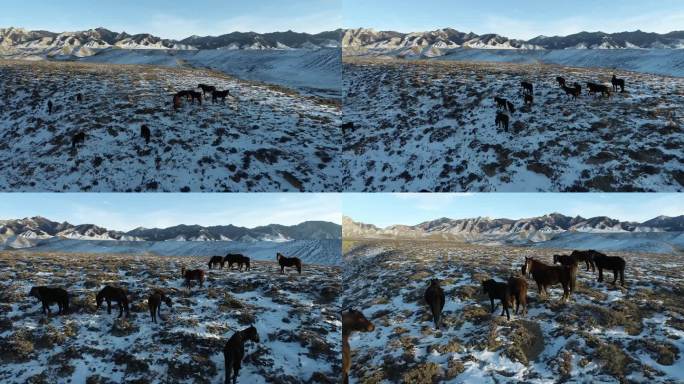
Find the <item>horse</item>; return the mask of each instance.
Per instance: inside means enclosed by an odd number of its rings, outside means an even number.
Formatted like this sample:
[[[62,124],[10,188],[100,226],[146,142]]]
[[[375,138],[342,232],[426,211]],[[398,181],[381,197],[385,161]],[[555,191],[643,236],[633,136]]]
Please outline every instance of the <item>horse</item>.
[[[599,253],[593,250],[584,251],[580,251],[574,250],[570,256],[574,258],[579,262],[585,262],[586,266],[586,271],[589,271],[591,266],[592,272],[595,272],[594,256]]]
[[[161,303],[164,302],[169,308],[172,307],[172,301],[164,292],[160,290],[156,290],[149,296],[148,301],[148,305],[152,320],[153,323],[157,324],[157,313],[161,319]]]
[[[496,116],[496,117],[495,121],[497,128],[501,128],[508,132],[510,119],[508,115],[504,113],[498,112]]]
[[[510,320],[509,308],[512,304],[512,298],[510,288],[507,283],[503,283],[497,282],[492,279],[488,279],[490,280],[482,281],[483,294],[484,293],[488,294],[491,304],[491,312],[493,313],[495,310],[494,299],[500,299],[503,306],[501,317],[502,316],[506,315],[508,320]]]
[[[575,101],[578,97],[581,91],[581,89],[574,88],[568,87],[564,85],[562,88],[565,92],[567,96],[572,96]]]
[[[570,292],[574,291],[576,271],[576,267],[556,266],[550,266],[535,259],[525,257],[525,270],[531,272],[534,280],[537,284],[539,294],[541,297],[542,291],[548,296],[547,286],[554,285],[559,283],[562,285],[564,293],[562,298],[566,300],[570,298]]]
[[[605,96],[609,98],[611,97],[611,92],[609,88],[605,85],[599,85],[596,87],[596,91],[601,93],[601,96]]]
[[[508,281],[509,289],[511,294],[511,298],[515,300],[516,304],[515,314],[517,315],[519,311],[520,306],[523,305],[523,314],[527,314],[527,295],[528,285],[527,281],[523,278],[511,276]]]
[[[84,144],[86,136],[85,132],[80,132],[72,136],[72,149],[75,149],[78,144]]]
[[[300,259],[296,257],[294,257],[290,258],[286,257],[280,253],[277,253],[277,260],[280,266],[282,275],[284,272],[284,268],[287,267],[295,267],[300,275],[301,275],[302,264]]]
[[[181,96],[180,96],[177,94],[173,96],[173,105],[174,111],[177,111],[181,106]]]
[[[97,308],[100,308],[103,300],[107,302],[108,308],[107,313],[111,315],[111,302],[116,301],[120,311],[118,318],[121,318],[125,308],[126,317],[129,317],[130,313],[129,307],[129,303],[126,290],[122,288],[109,286],[105,286],[102,290],[100,290],[96,297]]]
[[[241,364],[245,354],[245,342],[250,341],[257,343],[260,341],[257,330],[253,325],[248,328],[234,333],[223,348],[223,353],[224,357],[226,374],[225,377],[225,383],[229,384],[232,376],[232,383],[236,384],[240,368],[241,370]]]
[[[556,264],[560,264],[566,266],[573,266],[577,267],[578,266],[578,262],[577,258],[574,257],[569,255],[553,255],[553,263]]]
[[[607,86],[600,84],[599,84],[588,82],[587,85],[589,94],[596,94],[600,92],[602,96],[606,94],[609,98],[610,96],[610,91]]]
[[[237,264],[240,271],[242,271],[243,265],[246,265],[246,270],[251,269],[250,264],[250,258],[240,254],[227,254],[223,260],[224,264],[226,261],[229,265],[227,268],[232,269],[233,264]]]
[[[626,80],[617,78],[615,74],[613,74],[611,82],[613,86],[613,91],[617,93],[618,87],[621,89],[621,93],[625,93],[625,81]]]
[[[624,271],[626,266],[626,262],[623,258],[615,256],[608,256],[604,254],[596,252],[598,253],[594,256],[594,261],[599,273],[598,278],[598,282],[603,282],[603,269],[611,270],[614,275],[614,279],[612,284],[615,285],[619,274],[620,278],[621,286],[624,286]]]
[[[50,100],[49,99],[47,104],[48,108],[48,114],[52,114],[53,108],[53,102]]]
[[[215,103],[219,98],[224,104],[226,98],[229,94],[229,90],[221,91],[214,90],[212,93],[212,102]]]
[[[527,94],[525,94],[524,97],[524,101],[525,105],[529,105],[530,107],[533,105],[534,99],[533,95]]]
[[[145,140],[146,144],[149,144],[151,136],[151,132],[148,126],[146,125],[142,125],[140,129],[140,134]]]
[[[578,98],[580,96],[581,96],[582,87],[579,83],[575,82],[573,85],[575,89],[577,89]]]
[[[191,98],[191,103],[195,104],[194,103],[194,102],[196,99],[201,107],[202,103],[202,93],[190,90],[191,91],[188,91]]]
[[[521,84],[522,89],[523,87],[523,94],[528,94],[533,95],[534,91],[534,88],[532,83],[526,81],[522,81]]]
[[[217,90],[216,89],[214,86],[211,86],[203,84],[199,84],[197,88],[200,88],[202,91],[205,97],[207,93],[211,93]]]
[[[39,286],[30,288],[29,295],[37,298],[42,304],[43,314],[51,314],[50,305],[57,303],[59,310],[58,315],[64,314],[69,308],[69,303],[68,292],[61,288],[51,288],[43,286]]]
[[[79,92],[76,96],[76,100],[79,104],[80,103],[83,101],[83,95],[80,93]]]
[[[506,110],[507,108],[507,100],[503,98],[498,97],[494,97],[495,102],[497,106],[497,110],[499,108]]]
[[[445,294],[443,290],[440,286],[440,281],[437,279],[432,279],[427,289],[424,294],[424,299],[427,304],[430,308],[432,313],[433,319],[435,325],[435,329],[439,329],[441,321],[441,313],[445,304]]]
[[[219,265],[220,265],[220,269],[223,269],[224,265],[225,262],[223,257],[219,256],[213,256],[208,263],[208,267],[209,269],[213,269],[214,266]]]
[[[566,83],[566,80],[562,77],[558,76],[557,78],[556,76],[556,80],[561,88],[565,87]]]
[[[342,124],[341,127],[343,134],[347,132],[345,131],[353,131],[354,129],[354,123],[352,122],[349,122]]]
[[[354,332],[374,332],[375,327],[360,311],[350,308],[346,312],[342,311],[342,324],[343,346],[343,384],[349,384],[349,373],[351,366],[351,359],[350,355],[351,351],[349,343],[349,337]]]
[[[189,289],[191,286],[191,281],[194,280],[200,281],[199,282],[200,287],[202,287],[205,279],[205,272],[199,269],[195,270],[186,270],[185,267],[182,267],[181,272],[182,276],[185,280],[185,284]]]
[[[514,104],[508,101],[506,101],[507,110],[512,113],[515,113],[515,109]]]

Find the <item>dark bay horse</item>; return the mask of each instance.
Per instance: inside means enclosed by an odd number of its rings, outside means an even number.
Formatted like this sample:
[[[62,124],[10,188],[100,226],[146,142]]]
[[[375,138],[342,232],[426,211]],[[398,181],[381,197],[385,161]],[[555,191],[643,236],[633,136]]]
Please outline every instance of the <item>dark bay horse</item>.
[[[574,291],[576,272],[576,267],[558,266],[551,266],[532,258],[525,257],[525,271],[530,271],[538,287],[538,292],[541,297],[542,291],[548,296],[548,291],[546,287],[561,283],[564,293],[562,298],[566,300],[570,298],[570,292]]]
[[[57,315],[64,314],[69,308],[69,300],[67,291],[61,288],[51,288],[43,286],[32,287],[28,295],[35,297],[41,301],[42,305],[43,313],[47,314],[51,313],[50,305],[57,303],[59,310]]]
[[[86,136],[85,132],[80,132],[72,136],[72,148],[77,148],[75,147],[79,144],[83,144],[85,142]]]
[[[533,95],[534,93],[534,88],[533,84],[527,81],[523,81],[521,82],[521,86],[523,89],[523,94],[528,94]]]
[[[443,290],[440,285],[440,281],[437,279],[432,279],[427,289],[424,294],[424,298],[426,303],[430,307],[436,329],[440,329],[441,317],[441,313],[445,304],[445,294]]]
[[[143,137],[147,145],[148,144],[149,144],[151,136],[151,132],[150,128],[146,125],[142,125],[140,129],[140,133],[141,137]]]
[[[594,257],[594,263],[595,263],[599,273],[598,278],[598,282],[603,282],[603,269],[611,270],[614,275],[614,279],[612,284],[615,285],[619,274],[620,277],[621,285],[624,286],[624,271],[626,266],[626,262],[623,258],[615,256],[609,256],[597,252],[597,253]]]
[[[244,265],[246,266],[246,270],[251,270],[250,262],[250,258],[245,256],[241,254],[228,254],[224,257],[223,261],[229,263],[228,268],[232,270],[233,264],[237,264],[240,271],[242,271]]]
[[[566,266],[573,266],[577,267],[578,265],[578,261],[576,257],[569,255],[553,255],[553,263],[556,264],[560,264]]]
[[[198,280],[200,287],[202,287],[205,279],[205,272],[199,269],[195,270],[187,270],[183,266],[181,272],[183,278],[185,279],[185,284],[190,289],[192,280]]]
[[[516,304],[515,314],[517,315],[522,304],[523,308],[523,314],[527,314],[527,295],[528,285],[527,281],[523,278],[511,276],[508,281],[509,289],[511,294],[511,298],[515,300]]]
[[[295,267],[301,276],[302,264],[300,259],[296,257],[289,258],[280,253],[277,253],[277,260],[280,266],[281,270],[281,274],[283,274],[285,267]]]
[[[107,301],[107,313],[111,315],[111,302],[113,301],[117,302],[120,312],[118,317],[121,318],[125,309],[126,317],[129,317],[130,313],[129,306],[129,302],[126,290],[122,288],[109,286],[105,286],[102,290],[100,290],[96,297],[97,308],[99,309],[103,301]]]
[[[248,328],[234,333],[223,348],[226,374],[225,375],[225,383],[230,384],[232,376],[232,382],[233,384],[237,383],[237,379],[241,368],[241,364],[245,354],[245,342],[250,341],[257,343],[260,341],[257,330],[253,325]]]
[[[223,257],[219,256],[213,256],[208,263],[208,268],[211,269],[216,266],[220,266],[220,269],[223,269],[224,265],[225,262]]]
[[[613,74],[611,82],[613,87],[613,91],[617,93],[618,88],[620,88],[622,93],[626,92],[625,91],[625,81],[626,80],[617,78],[615,74]]]
[[[349,373],[351,365],[349,338],[353,332],[371,332],[375,330],[375,326],[364,316],[362,312],[351,308],[342,312],[342,324],[343,346],[343,384],[349,384]]]
[[[199,84],[198,87],[199,88],[201,89],[205,97],[207,93],[211,93],[215,91],[217,89],[213,86],[211,86],[203,84]]]
[[[508,132],[509,128],[510,119],[508,115],[504,113],[498,111],[496,116],[495,121],[497,128],[501,128]]]
[[[225,102],[225,100],[228,95],[229,95],[229,91],[228,90],[220,91],[214,90],[212,93],[212,102],[215,103],[220,99],[224,104]]]
[[[595,255],[600,254],[599,252],[593,250],[579,251],[575,250],[569,255],[579,262],[585,262],[586,266],[586,271],[592,270],[593,273],[595,270],[595,266],[594,259]]]
[[[151,316],[153,323],[157,323],[157,315],[161,316],[161,303],[164,302],[169,308],[172,307],[172,299],[166,296],[164,292],[159,290],[155,290],[148,298],[148,306]]]

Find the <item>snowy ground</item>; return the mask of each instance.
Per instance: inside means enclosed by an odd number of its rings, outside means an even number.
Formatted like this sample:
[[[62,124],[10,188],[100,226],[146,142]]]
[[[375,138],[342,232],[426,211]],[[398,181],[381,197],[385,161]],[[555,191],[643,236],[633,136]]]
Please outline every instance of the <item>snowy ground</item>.
[[[130,65],[113,65],[54,62],[0,61],[0,158],[5,170],[0,176],[0,189],[10,191],[184,191],[203,192],[226,191],[339,191],[340,173],[337,153],[341,145],[339,129],[340,106],[323,99],[302,96],[291,90],[239,80],[213,71]],[[174,113],[171,107],[172,95],[178,91],[197,87],[199,82],[230,90],[235,97],[223,105],[205,102],[202,107],[185,103],[179,112]],[[80,131],[87,133],[85,144],[74,152],[71,147],[71,136]],[[147,146],[139,135],[141,124],[147,124],[152,131],[152,142]],[[50,116],[47,111],[47,100],[53,100],[57,111]],[[85,97],[82,105],[72,101],[79,92]]]
[[[612,70],[571,68],[537,64],[475,63],[440,61],[409,61],[349,57],[344,59],[344,122],[354,122],[354,129],[345,131],[342,161],[344,189],[351,191],[625,191],[684,191],[684,158],[680,149],[684,146],[684,112],[684,78],[621,72],[619,76],[627,79],[627,93],[614,95],[610,100],[594,98],[586,94],[586,82],[591,81],[610,85]],[[512,116],[509,133],[496,129],[494,95],[505,98],[515,103],[516,111]],[[560,74],[571,84],[578,81],[585,89],[577,102],[569,100],[554,80]],[[524,79],[535,84],[535,104],[531,110],[523,107],[519,84]]]
[[[215,241],[166,241],[162,242],[140,241],[125,241],[50,239],[51,240],[38,242],[31,252],[74,253],[147,255],[168,256],[202,256],[207,257],[232,253],[244,254],[254,260],[275,261],[277,251],[291,257],[299,257],[305,263],[310,263],[330,265],[341,265],[341,240],[300,240],[285,242],[256,242],[252,243]]]
[[[159,50],[130,50],[112,49],[103,51],[95,55],[80,59],[84,62],[92,62],[118,64],[149,64],[176,67],[185,67],[206,68],[218,71],[244,79],[274,84],[294,89],[303,94],[336,99],[341,98],[341,49],[297,50],[270,50],[262,51],[240,50],[207,50],[185,51]]]
[[[627,262],[625,289],[596,281],[598,275],[579,269],[576,291],[568,303],[561,302],[562,290],[559,285],[550,291],[550,298],[539,299],[534,281],[529,279],[529,314],[513,315],[510,322],[500,316],[500,303],[495,314],[490,314],[489,299],[481,293],[481,281],[490,278],[502,281],[519,272],[524,256],[533,256],[547,262],[559,251],[524,248],[486,247],[453,243],[403,241],[345,241],[345,256],[343,305],[359,308],[377,327],[372,333],[355,333],[351,339],[353,383],[411,382],[416,383],[496,383],[515,382],[538,383],[607,383],[630,382],[671,383],[684,381],[684,279],[681,274],[684,262],[681,255],[662,255],[619,253]],[[442,330],[436,331],[422,298],[430,278],[441,278],[446,295]],[[612,282],[612,272],[606,275]]]
[[[341,374],[341,321],[339,316],[340,268],[306,265],[301,276],[294,274],[280,275],[276,262],[254,262],[250,272],[210,270],[204,288],[194,287],[190,290],[181,286],[180,266],[206,268],[206,258],[135,257],[108,255],[86,255],[33,254],[29,252],[0,253],[0,381],[4,383],[119,383],[224,383],[223,345],[234,332],[254,324],[262,341],[258,344],[248,344],[239,383],[334,383]],[[36,299],[27,295],[32,285],[62,286],[71,292],[71,313],[63,316],[44,317]],[[107,283],[127,288],[132,299],[130,320],[116,320],[117,313],[108,316],[105,309],[96,310],[95,295]],[[171,311],[164,305],[158,325],[151,324],[146,298],[153,288],[163,288],[175,303]]]

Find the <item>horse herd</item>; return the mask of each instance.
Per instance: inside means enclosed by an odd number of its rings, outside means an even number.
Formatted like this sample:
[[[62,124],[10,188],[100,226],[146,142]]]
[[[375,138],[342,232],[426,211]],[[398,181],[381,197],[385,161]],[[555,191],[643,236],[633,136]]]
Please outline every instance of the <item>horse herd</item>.
[[[504,98],[495,96],[494,99],[497,110],[495,121],[496,127],[508,132],[510,123],[510,116],[508,113],[515,114],[515,107],[513,103]],[[582,91],[582,87],[579,83],[574,82],[572,87],[568,87],[566,79],[558,75],[555,80],[568,97],[572,97],[574,101],[581,96]],[[520,85],[522,89],[522,96],[524,105],[531,108],[534,103],[534,85],[530,82],[526,81],[522,81]],[[610,98],[611,91],[607,85],[588,82],[587,85],[588,94],[605,96]],[[624,94],[625,90],[625,80],[617,78],[613,73],[612,81],[612,92],[616,92],[620,89]]]
[[[235,332],[225,345],[223,349],[226,370],[225,383],[236,382],[244,355],[244,346],[246,341],[259,342],[259,336],[257,330],[253,325],[248,328]],[[54,304],[58,305],[59,310],[57,314],[62,315],[67,313],[69,309],[69,294],[65,289],[42,286],[37,286],[30,289],[29,296],[37,298],[42,304],[42,312],[47,315],[51,313],[50,306]],[[107,285],[96,294],[96,306],[98,310],[102,307],[103,303],[107,302],[107,313],[111,314],[113,301],[119,309],[118,318],[130,316],[130,304],[128,292],[125,288]],[[161,317],[161,309],[163,302],[170,309],[173,305],[173,301],[162,289],[154,288],[147,299],[148,307],[152,323],[157,324],[157,316]],[[250,258],[239,254],[229,254],[224,257],[216,256],[212,257],[208,263],[209,269],[219,266],[222,270],[225,263],[229,263],[229,269],[235,263],[242,272],[242,266],[246,266],[245,272],[250,270]],[[187,270],[182,266],[181,275],[190,290],[193,281],[197,280],[202,287],[205,279],[205,271],[200,269],[194,270]],[[298,257],[287,257],[278,252],[276,256],[282,275],[286,267],[294,267],[301,275],[302,263]]]
[[[207,93],[211,94],[213,103],[221,102],[225,103],[226,99],[230,94],[229,90],[220,91],[214,86],[199,83],[196,89],[201,89],[202,93],[194,90],[185,90],[175,93],[173,96],[172,105],[175,112],[182,107],[182,100],[186,100],[193,104],[196,100],[200,106],[202,105],[203,95],[206,99]],[[71,148],[76,149],[79,144],[84,144],[86,139],[86,135],[85,131],[81,131],[72,135]],[[149,144],[152,133],[149,127],[143,124],[140,129],[140,136],[145,140],[146,144]],[[55,109],[52,100],[47,100],[47,112],[51,115]],[[79,103],[83,103],[83,95],[79,92],[75,97],[75,101]]]
[[[586,263],[586,271],[595,272],[598,268],[598,281],[603,282],[603,270],[612,271],[614,275],[613,286],[619,277],[621,285],[624,286],[624,271],[627,264],[623,258],[615,256],[609,256],[594,250],[574,251],[569,255],[553,255],[554,265],[549,265],[533,258],[526,257],[521,269],[522,276],[510,276],[507,282],[498,282],[493,279],[480,282],[483,292],[489,296],[492,314],[496,309],[495,300],[499,300],[503,307],[501,316],[506,316],[510,320],[509,309],[515,304],[515,313],[518,314],[520,307],[523,306],[523,314],[527,314],[527,296],[528,284],[526,278],[531,275],[537,285],[539,297],[543,293],[548,297],[547,287],[559,284],[563,287],[563,300],[570,299],[570,294],[574,291],[577,271],[580,263]],[[375,330],[375,326],[364,316],[362,312],[353,308],[349,308],[342,311],[343,327],[343,382],[347,384],[351,366],[349,338],[353,332],[371,332]],[[445,304],[446,297],[438,279],[431,279],[425,292],[423,298],[429,308],[436,330],[441,328],[441,314]]]

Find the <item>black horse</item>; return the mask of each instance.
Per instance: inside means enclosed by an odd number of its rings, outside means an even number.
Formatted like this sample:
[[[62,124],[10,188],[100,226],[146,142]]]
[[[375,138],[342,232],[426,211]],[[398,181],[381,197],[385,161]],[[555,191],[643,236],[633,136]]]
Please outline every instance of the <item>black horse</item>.
[[[598,278],[598,282],[603,282],[603,269],[611,270],[614,275],[614,279],[612,284],[615,285],[619,274],[620,280],[622,286],[624,286],[624,271],[626,266],[626,262],[623,258],[615,256],[608,256],[604,254],[596,252],[598,253],[594,257],[594,261],[599,273]]]
[[[613,74],[611,82],[613,86],[613,91],[616,93],[619,87],[621,89],[621,93],[625,93],[625,81],[624,79],[620,79],[618,78]]]
[[[221,91],[214,90],[212,93],[212,102],[215,103],[216,103],[218,99],[221,99],[222,102],[225,103],[225,100],[228,95],[229,95],[229,90]]]
[[[44,315],[50,313],[50,305],[56,303],[59,308],[58,314],[64,314],[69,308],[69,303],[68,294],[66,290],[59,288],[51,288],[43,286],[32,287],[28,295],[38,298],[41,302]]]
[[[149,144],[151,136],[151,132],[148,126],[146,125],[142,125],[140,129],[140,134],[145,140],[146,144]]]
[[[504,113],[498,111],[495,121],[497,128],[501,128],[508,132],[509,128],[510,119],[508,115]]]
[[[225,262],[223,257],[219,256],[213,256],[208,263],[208,268],[211,269],[216,266],[220,266],[220,269],[223,269],[224,265]]]
[[[424,294],[424,298],[429,307],[430,307],[436,329],[440,329],[441,319],[441,313],[445,304],[445,295],[444,290],[441,288],[439,279],[432,279],[429,286]]]
[[[86,136],[85,132],[80,132],[72,136],[72,149],[74,149],[76,148],[78,144],[82,144],[85,142]]]
[[[107,313],[111,315],[111,305],[112,301],[117,302],[120,312],[118,317],[121,318],[125,310],[127,318],[130,315],[129,304],[127,293],[123,288],[109,286],[105,286],[97,295],[96,298],[97,308],[99,309],[101,306],[103,301],[107,301]]]
[[[198,87],[199,88],[201,89],[205,97],[207,93],[211,93],[217,90],[216,89],[214,86],[211,86],[203,84],[199,84]]]
[[[556,80],[561,88],[566,86],[566,80],[562,77],[558,76],[556,79]]]
[[[225,383],[230,384],[231,378],[233,384],[237,383],[237,379],[245,353],[244,349],[246,341],[251,341],[257,343],[260,341],[257,329],[253,326],[251,326],[244,330],[236,332],[228,341],[224,347],[223,351],[224,357],[226,374],[225,377]]]
[[[293,258],[286,257],[280,253],[277,253],[277,260],[280,266],[282,275],[284,272],[285,267],[295,267],[297,270],[299,274],[301,274],[302,266],[301,260],[300,259],[296,257],[291,257]]]
[[[534,93],[534,88],[532,83],[526,81],[522,81],[524,82],[521,82],[521,86],[523,89],[523,94],[528,94],[533,95]]]

